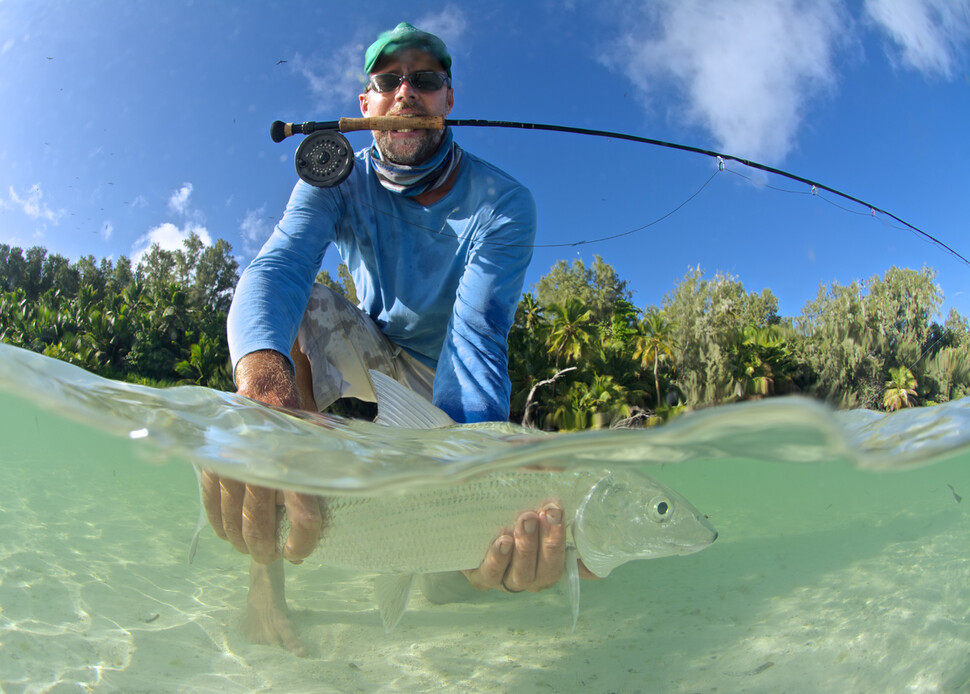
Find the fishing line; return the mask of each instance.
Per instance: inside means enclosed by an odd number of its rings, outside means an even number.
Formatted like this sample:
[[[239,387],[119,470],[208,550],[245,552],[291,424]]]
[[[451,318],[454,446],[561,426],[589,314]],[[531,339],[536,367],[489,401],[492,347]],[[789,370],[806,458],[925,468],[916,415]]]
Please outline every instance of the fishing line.
[[[815,197],[832,206],[851,215],[872,217],[879,220],[884,226],[896,230],[909,232],[924,242],[932,244],[931,237],[927,238],[927,233],[920,237],[910,225],[904,226],[892,223],[883,216],[876,216],[875,211],[870,207],[866,213],[840,204],[820,193],[814,188],[809,191],[796,190],[778,187],[762,182],[733,169],[726,169],[726,171],[747,181],[756,187],[768,189],[777,192],[794,195]],[[959,260],[966,262],[962,256],[955,254]]]
[[[733,161],[750,168],[792,180],[810,186],[812,195],[816,196],[822,190],[868,209],[871,216],[882,215],[894,220],[907,229],[947,252],[965,265],[970,266],[970,261],[943,241],[890,212],[842,191],[813,180],[741,157],[698,147],[618,132],[558,125],[476,119],[446,119],[442,116],[423,116],[404,118],[397,115],[367,118],[341,118],[337,121],[294,123],[273,122],[270,131],[272,139],[277,143],[294,134],[308,135],[297,149],[295,160],[298,173],[305,180],[315,186],[328,187],[339,184],[351,172],[353,151],[349,143],[341,133],[362,130],[400,130],[402,120],[407,120],[407,129],[442,129],[447,126],[462,127],[492,127],[561,132],[629,141],[708,156],[716,159],[719,171],[725,171],[725,161]],[[656,221],[639,229],[610,236],[603,239],[616,238],[652,226]],[[556,244],[544,247],[572,246],[598,242],[592,241],[567,244]]]
[[[482,245],[492,245],[504,247],[541,248],[552,248],[575,247],[592,244],[623,237],[642,231],[659,223],[672,216],[696,198],[721,171],[715,171],[700,187],[678,205],[661,216],[637,228],[622,232],[592,239],[569,242],[542,244],[519,244],[496,241],[482,240],[476,242]],[[469,237],[462,237],[406,220],[387,211],[370,204],[366,200],[360,199],[359,203],[389,218],[406,223],[413,227],[448,238],[463,241]]]

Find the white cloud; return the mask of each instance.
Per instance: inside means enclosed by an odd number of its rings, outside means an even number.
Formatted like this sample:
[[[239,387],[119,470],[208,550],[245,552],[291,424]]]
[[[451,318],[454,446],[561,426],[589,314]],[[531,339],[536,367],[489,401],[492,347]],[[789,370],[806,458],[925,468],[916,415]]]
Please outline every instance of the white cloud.
[[[181,228],[170,222],[165,222],[153,228],[136,240],[132,246],[131,260],[133,265],[137,265],[156,243],[164,250],[172,251],[182,249],[184,240],[188,237],[190,233],[194,233],[198,236],[205,246],[212,246],[211,236],[205,227],[190,223]]]
[[[439,12],[425,15],[415,21],[413,26],[438,36],[448,47],[452,53],[452,47],[459,45],[468,25],[465,15],[461,8],[455,5],[448,5]]]
[[[272,233],[274,225],[271,219],[265,216],[265,205],[255,210],[248,210],[240,226],[241,235],[243,240],[243,253],[250,258],[256,255],[262,246]]]
[[[161,249],[172,251],[182,249],[184,241],[193,233],[198,236],[205,246],[212,246],[212,238],[205,225],[205,215],[190,204],[194,188],[192,183],[186,182],[170,194],[167,207],[181,218],[181,223],[165,222],[152,228],[133,242],[130,257],[133,264],[137,265],[151,249],[154,244],[158,244]],[[138,195],[132,203],[135,208],[148,205],[143,195]],[[110,235],[114,231],[107,222],[105,232]]]
[[[193,183],[184,183],[180,188],[173,192],[168,201],[168,205],[171,210],[182,215],[187,214],[189,199],[193,190]]]
[[[9,205],[20,209],[30,218],[50,222],[56,225],[64,214],[64,210],[53,210],[43,202],[43,194],[40,184],[33,184],[23,197],[17,194],[12,185],[9,189]]]
[[[964,54],[970,39],[970,0],[865,0],[866,14],[892,39],[896,52],[890,52],[890,60],[901,60],[904,65],[926,74],[939,74],[948,79]]]
[[[292,67],[306,78],[317,109],[326,112],[348,108],[348,104],[355,104],[364,86],[363,57],[366,46],[359,41],[353,41],[335,48],[324,56],[305,57],[297,53],[291,61]]]
[[[723,0],[715,4],[700,0],[663,0],[648,4],[632,18],[604,61],[625,73],[647,105],[661,86],[671,85],[679,92],[677,101],[669,107],[669,116],[708,131],[716,142],[717,148],[730,154],[763,161],[779,161],[791,150],[808,105],[835,83],[833,55],[850,22],[836,0]]]

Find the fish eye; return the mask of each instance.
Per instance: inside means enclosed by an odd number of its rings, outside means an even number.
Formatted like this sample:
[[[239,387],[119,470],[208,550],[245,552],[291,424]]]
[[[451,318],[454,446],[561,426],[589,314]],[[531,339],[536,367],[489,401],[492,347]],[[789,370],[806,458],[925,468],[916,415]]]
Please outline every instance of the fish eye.
[[[649,502],[647,510],[649,518],[656,522],[665,522],[671,517],[673,509],[671,502],[665,497],[659,496],[654,498]]]

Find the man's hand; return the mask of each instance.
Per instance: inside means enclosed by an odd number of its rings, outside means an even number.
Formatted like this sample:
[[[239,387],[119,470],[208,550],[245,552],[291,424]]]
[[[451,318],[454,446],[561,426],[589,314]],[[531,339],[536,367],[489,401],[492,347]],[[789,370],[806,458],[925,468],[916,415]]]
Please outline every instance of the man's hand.
[[[280,506],[285,508],[291,527],[282,556],[294,563],[299,563],[314,550],[320,537],[324,500],[312,495],[274,490],[229,479],[203,469],[202,474],[203,501],[209,521],[218,536],[229,541],[239,552],[250,554],[257,563],[267,564],[279,558],[276,537]],[[238,362],[236,370],[238,393],[267,404],[296,409],[302,405],[292,370],[286,358],[278,352],[267,350],[249,354]]]
[[[209,521],[218,536],[228,541],[240,552],[251,555],[254,561],[265,565],[274,561],[280,556],[276,540],[279,512],[284,506],[291,525],[286,544],[282,551],[283,558],[298,564],[313,551],[319,540],[325,501],[320,497],[288,491],[284,492],[248,484],[220,476],[203,468],[202,473],[203,499]]]
[[[526,511],[520,514],[513,529],[502,533],[492,544],[479,568],[463,572],[471,585],[481,590],[500,588],[507,592],[540,591],[557,583],[564,570],[566,536],[562,510],[557,504],[549,504],[539,511]],[[584,578],[596,578],[580,563],[580,576]]]

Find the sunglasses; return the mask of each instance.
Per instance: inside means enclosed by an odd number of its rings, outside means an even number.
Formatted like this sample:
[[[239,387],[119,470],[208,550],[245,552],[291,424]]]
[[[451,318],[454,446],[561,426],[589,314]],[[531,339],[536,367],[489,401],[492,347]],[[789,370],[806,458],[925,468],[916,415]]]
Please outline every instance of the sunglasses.
[[[447,75],[432,71],[417,71],[404,75],[399,75],[391,73],[374,74],[369,77],[369,87],[379,93],[395,92],[405,80],[416,90],[424,92],[434,92],[451,82]]]

